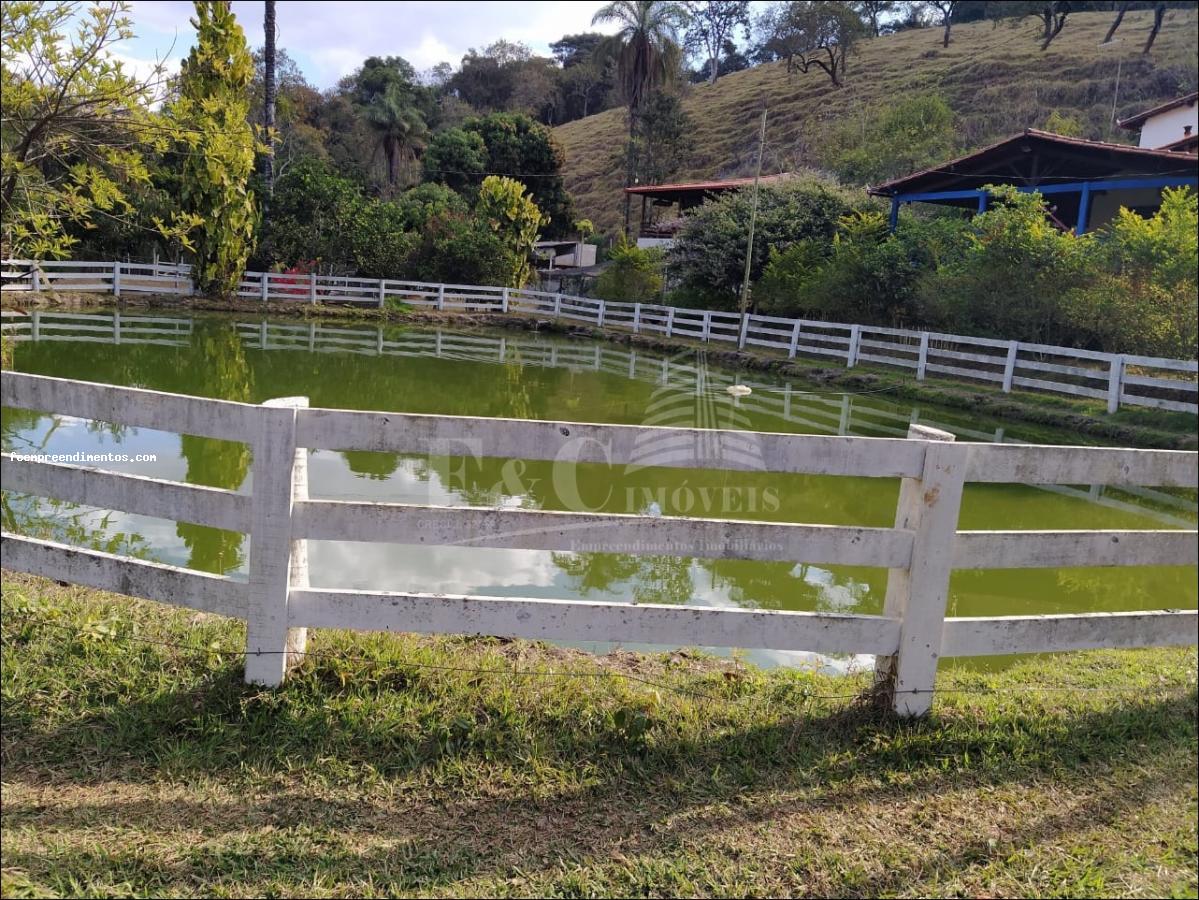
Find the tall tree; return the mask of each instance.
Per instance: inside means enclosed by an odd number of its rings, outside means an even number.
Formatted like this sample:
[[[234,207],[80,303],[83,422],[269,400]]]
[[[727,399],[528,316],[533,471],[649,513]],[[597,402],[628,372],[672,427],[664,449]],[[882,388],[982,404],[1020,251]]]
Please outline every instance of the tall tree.
[[[895,12],[900,4],[895,0],[860,0],[853,5],[868,27],[872,37],[877,37],[881,35],[882,18],[885,14]]]
[[[265,225],[269,215],[269,205],[274,185],[275,123],[277,85],[276,80],[276,0],[265,0],[264,21],[264,120],[266,148],[263,165],[264,186],[266,195],[263,201],[263,219]]]
[[[178,125],[185,154],[181,178],[181,206],[199,221],[195,231],[196,285],[204,292],[231,293],[242,276],[255,227],[256,206],[248,181],[254,167],[256,144],[249,115],[253,63],[243,30],[233,15],[230,0],[196,1],[192,24],[197,33],[196,44],[181,65],[177,99],[169,112]]]
[[[815,2],[811,0],[797,0],[776,6],[764,15],[759,26],[766,36],[759,54],[765,58],[785,60],[789,72],[796,71],[807,73],[814,66],[824,71],[834,86],[840,86],[851,50],[863,31],[864,26],[856,11],[847,2]]]
[[[133,36],[127,3],[0,2],[0,196],[3,254],[37,258],[66,256],[77,241],[70,229],[94,229],[98,220],[140,230],[146,227],[135,221],[132,194],[151,185],[147,156],[167,146],[169,131],[150,107],[161,98],[166,79],[160,66],[143,79],[128,73],[112,56],[114,45]],[[177,216],[170,227],[160,223],[156,233],[185,241],[186,223]]]
[[[628,138],[626,160],[626,187],[631,186],[635,168],[634,156],[637,122],[647,98],[660,86],[676,78],[681,60],[679,33],[689,20],[685,8],[678,3],[655,0],[615,0],[603,6],[593,17],[592,24],[613,23],[618,24],[618,30],[606,43],[607,49],[617,60],[617,82],[628,111]],[[631,195],[625,194],[624,231],[629,234],[631,215]]]
[[[708,82],[715,83],[720,73],[720,58],[725,46],[734,36],[739,28],[746,34],[749,29],[749,3],[745,0],[714,0],[714,2],[686,2],[685,7],[690,19],[686,30],[685,45],[688,52],[701,54],[700,60],[707,63],[709,69]]]
[[[424,147],[428,132],[425,122],[418,109],[410,103],[409,98],[399,85],[392,84],[381,94],[375,96],[365,109],[366,120],[376,137],[378,147],[385,156],[388,185],[393,189],[398,185],[401,163],[414,160],[418,151]]]
[[[931,10],[935,11],[943,28],[943,47],[947,48],[951,38],[951,28],[955,12],[959,4],[958,0],[929,0],[928,5]]]

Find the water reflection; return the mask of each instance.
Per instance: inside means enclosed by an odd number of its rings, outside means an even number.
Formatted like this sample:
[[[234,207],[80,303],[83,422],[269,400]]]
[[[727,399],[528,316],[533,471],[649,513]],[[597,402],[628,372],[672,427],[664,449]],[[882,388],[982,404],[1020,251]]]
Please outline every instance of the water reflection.
[[[1041,429],[1015,429],[963,413],[892,403],[884,394],[835,394],[784,380],[745,377],[707,368],[702,357],[670,358],[615,345],[577,342],[538,335],[260,322],[218,316],[4,315],[4,331],[15,342],[14,369],[248,402],[306,394],[313,406],[472,415],[878,436],[904,435],[911,421],[934,425],[970,440],[1069,443],[1077,437]],[[744,433],[728,440],[639,445],[632,466],[584,464],[555,471],[553,463],[455,456],[421,458],[361,451],[311,453],[309,490],[314,497],[448,505],[477,505],[886,526],[893,522],[899,484],[893,480],[777,475],[753,466],[756,438]],[[887,572],[870,568],[714,559],[644,546],[641,553],[567,552],[315,542],[309,547],[314,586],[877,613],[881,610]],[[952,582],[951,610],[956,616],[1195,606],[1194,573],[1184,568],[958,572]],[[963,503],[961,528],[1126,528],[1195,527],[1195,492],[1074,486],[969,485]],[[118,446],[124,454],[156,453],[155,462],[114,464],[109,468],[245,491],[251,456],[246,445],[4,409],[0,437],[5,452],[69,452]],[[248,542],[243,535],[204,527],[73,507],[5,492],[2,510],[4,528],[244,577]],[[803,655],[755,654],[757,662],[803,661]],[[724,390],[736,381],[751,386],[753,395],[733,398]],[[661,462],[682,460],[707,469],[663,467]],[[740,459],[745,470],[720,469],[721,460]]]

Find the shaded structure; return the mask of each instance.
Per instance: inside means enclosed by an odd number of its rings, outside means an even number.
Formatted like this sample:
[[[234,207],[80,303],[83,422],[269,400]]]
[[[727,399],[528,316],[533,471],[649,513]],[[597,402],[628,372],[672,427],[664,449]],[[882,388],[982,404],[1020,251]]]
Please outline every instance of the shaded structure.
[[[1151,148],[1194,153],[1199,147],[1199,110],[1196,105],[1199,100],[1199,91],[1195,91],[1118,121],[1122,128],[1139,131],[1139,146]]]
[[[641,214],[637,245],[641,247],[664,246],[670,245],[682,224],[683,214],[700,205],[706,200],[724,193],[753,186],[754,180],[753,176],[727,180],[654,185],[638,185],[624,189],[627,194],[641,197]],[[777,183],[795,177],[792,172],[760,177],[759,184]]]
[[[1160,206],[1163,187],[1199,186],[1199,157],[1190,153],[1081,139],[1030,129],[969,154],[868,189],[869,194],[891,200],[890,225],[895,227],[901,205],[922,202],[986,211],[989,200],[988,185],[1011,185],[1024,192],[1040,192],[1049,204],[1051,217],[1061,227],[1082,234],[1111,220],[1122,206],[1144,215],[1152,215]]]

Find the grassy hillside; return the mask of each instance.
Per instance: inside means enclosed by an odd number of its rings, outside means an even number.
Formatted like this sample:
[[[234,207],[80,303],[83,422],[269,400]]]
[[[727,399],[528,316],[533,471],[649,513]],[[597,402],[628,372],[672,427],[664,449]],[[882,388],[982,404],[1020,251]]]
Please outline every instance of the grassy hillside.
[[[1085,137],[1128,141],[1136,135],[1109,127],[1117,72],[1121,75],[1116,113],[1122,117],[1196,87],[1195,10],[1172,10],[1150,56],[1139,53],[1152,16],[1149,12],[1128,14],[1113,45],[1099,46],[1112,17],[1106,13],[1075,14],[1047,52],[1038,50],[1038,26],[1030,20],[1015,26],[985,22],[955,27],[950,48],[942,49],[939,29],[920,30],[864,41],[852,57],[843,88],[833,88],[823,72],[787,75],[783,64],[770,64],[723,77],[714,85],[691,86],[683,104],[695,123],[694,153],[677,178],[720,177],[751,173],[762,102],[770,108],[765,166],[769,173],[825,164],[832,155],[826,136],[833,122],[863,120],[876,108],[899,97],[930,90],[941,93],[957,113],[960,148],[965,151],[1027,127],[1042,127],[1053,110],[1085,122]],[[623,109],[614,109],[555,129],[567,153],[567,187],[576,199],[579,215],[591,218],[601,230],[615,229],[622,220],[622,171],[613,158],[622,146],[626,127]]]

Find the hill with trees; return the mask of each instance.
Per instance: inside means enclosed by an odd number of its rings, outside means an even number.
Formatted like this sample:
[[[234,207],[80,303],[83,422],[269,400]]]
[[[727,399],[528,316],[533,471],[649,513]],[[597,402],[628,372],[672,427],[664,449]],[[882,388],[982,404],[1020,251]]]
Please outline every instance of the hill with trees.
[[[764,173],[812,168],[829,171],[850,184],[875,183],[985,144],[1032,126],[1088,138],[1127,142],[1136,136],[1115,126],[1114,120],[1196,88],[1196,9],[1169,8],[1148,54],[1143,51],[1157,14],[1154,9],[1127,10],[1112,41],[1104,43],[1117,11],[1074,12],[1044,50],[1045,38],[1058,24],[1044,21],[1030,6],[1056,7],[1062,4],[1003,4],[1008,7],[1028,6],[1030,15],[962,22],[965,10],[957,11],[946,47],[945,30],[932,20],[873,38],[868,31],[850,45],[835,84],[816,59],[799,65],[783,39],[772,61],[722,75],[713,83],[682,85],[658,106],[672,107],[638,125],[655,163],[642,181],[681,181],[752,174],[762,105],[769,109]],[[565,152],[565,185],[575,202],[575,215],[592,220],[599,231],[613,233],[622,227],[628,121],[625,107],[616,107],[555,127],[553,133]]]

